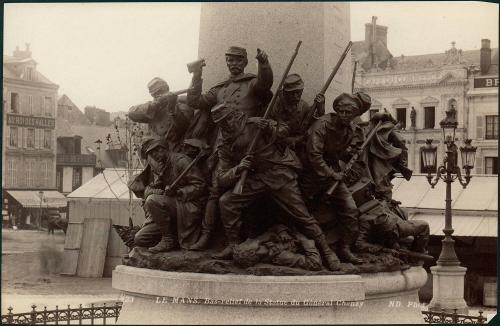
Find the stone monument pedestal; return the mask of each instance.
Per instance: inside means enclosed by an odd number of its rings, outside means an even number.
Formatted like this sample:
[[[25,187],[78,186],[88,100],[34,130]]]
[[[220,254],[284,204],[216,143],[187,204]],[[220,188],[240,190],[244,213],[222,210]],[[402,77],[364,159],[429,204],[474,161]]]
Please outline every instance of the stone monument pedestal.
[[[468,314],[468,308],[464,298],[464,280],[467,268],[460,266],[438,266],[431,266],[431,272],[433,275],[433,297],[429,305],[429,310],[441,311],[444,310],[451,313],[456,309],[458,314]]]
[[[384,323],[391,324],[424,323],[418,298],[418,291],[425,283],[428,276],[422,267],[413,267],[405,271],[352,275],[280,276],[265,276],[221,274],[185,273],[146,269],[120,265],[113,271],[112,287],[122,291],[124,302],[117,324],[349,324]]]

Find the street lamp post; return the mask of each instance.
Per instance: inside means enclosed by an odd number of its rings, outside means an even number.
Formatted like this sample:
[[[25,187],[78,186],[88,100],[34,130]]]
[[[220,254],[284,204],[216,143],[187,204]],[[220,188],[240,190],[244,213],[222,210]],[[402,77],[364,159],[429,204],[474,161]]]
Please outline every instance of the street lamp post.
[[[470,173],[474,166],[476,147],[471,146],[471,139],[464,140],[465,145],[460,148],[463,168],[466,172],[463,178],[458,162],[458,149],[455,143],[455,131],[458,124],[452,111],[446,111],[446,117],[440,123],[443,133],[443,139],[446,146],[446,153],[443,164],[437,168],[437,147],[432,145],[432,139],[427,139],[426,144],[422,149],[421,153],[424,170],[427,171],[427,179],[433,189],[440,179],[446,183],[445,216],[445,227],[442,232],[446,235],[442,241],[442,249],[436,265],[430,268],[433,275],[433,298],[429,306],[430,310],[451,310],[456,309],[461,312],[467,312],[467,306],[463,298],[464,288],[464,280],[466,268],[460,266],[460,262],[456,254],[454,247],[454,241],[451,236],[454,230],[452,226],[451,189],[451,184],[457,179],[465,190],[471,179]],[[434,178],[432,173],[437,170],[437,174]]]

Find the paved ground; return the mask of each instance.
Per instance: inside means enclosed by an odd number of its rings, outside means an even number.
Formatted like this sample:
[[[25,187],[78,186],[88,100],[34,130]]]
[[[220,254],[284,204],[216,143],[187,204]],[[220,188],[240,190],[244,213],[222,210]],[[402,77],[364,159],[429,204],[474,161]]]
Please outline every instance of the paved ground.
[[[5,313],[9,305],[13,307],[14,311],[21,312],[29,311],[32,304],[42,307],[46,304],[48,309],[53,308],[57,305],[67,307],[67,304],[75,305],[96,302],[113,301],[119,298],[119,292],[111,288],[111,278],[84,278],[58,275],[62,262],[65,235],[59,229],[55,235],[49,235],[45,232],[20,230],[16,231],[3,229],[2,234],[2,298],[1,312]]]

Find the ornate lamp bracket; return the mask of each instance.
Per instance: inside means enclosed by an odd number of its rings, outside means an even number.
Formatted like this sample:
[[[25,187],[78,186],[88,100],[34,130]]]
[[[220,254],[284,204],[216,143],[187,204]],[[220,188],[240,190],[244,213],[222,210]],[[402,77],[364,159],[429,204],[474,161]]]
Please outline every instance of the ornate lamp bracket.
[[[470,171],[467,168],[465,177],[462,177],[460,168],[458,167],[457,167],[455,172],[456,174],[456,179],[458,179],[464,190],[466,188],[469,183],[471,179]]]
[[[441,179],[444,181],[445,181],[446,173],[446,168],[443,166],[439,166],[437,170],[437,173],[433,180],[433,178],[432,174],[430,172],[427,174],[427,178],[428,182],[431,186],[433,189],[438,182],[440,178]]]

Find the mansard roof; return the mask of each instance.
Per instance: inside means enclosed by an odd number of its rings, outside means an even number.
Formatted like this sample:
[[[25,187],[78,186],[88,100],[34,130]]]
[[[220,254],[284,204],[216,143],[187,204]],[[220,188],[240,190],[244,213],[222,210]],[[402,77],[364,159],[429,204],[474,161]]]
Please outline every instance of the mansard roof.
[[[27,81],[27,80],[22,78],[22,74],[13,67],[16,65],[25,65],[28,63],[32,63],[36,64],[36,61],[31,58],[20,59],[12,56],[4,55],[3,58],[3,65],[4,77],[18,80]],[[36,69],[34,69],[35,77],[33,81],[34,82],[42,83],[47,84],[54,86],[59,86],[51,81]]]
[[[383,70],[398,71],[416,70],[428,68],[434,68],[442,66],[455,64],[467,66],[479,66],[480,60],[480,49],[465,51],[455,48],[454,44],[449,50],[437,53],[418,55],[402,56],[393,57],[388,49],[384,45],[377,42],[374,48],[379,64],[379,68]],[[369,53],[369,44],[364,41],[355,41],[352,46],[352,52],[355,58],[365,70],[369,69],[370,58]],[[490,75],[498,74],[498,66],[499,62],[498,53],[498,48],[491,48],[491,65],[489,71],[485,74]]]

